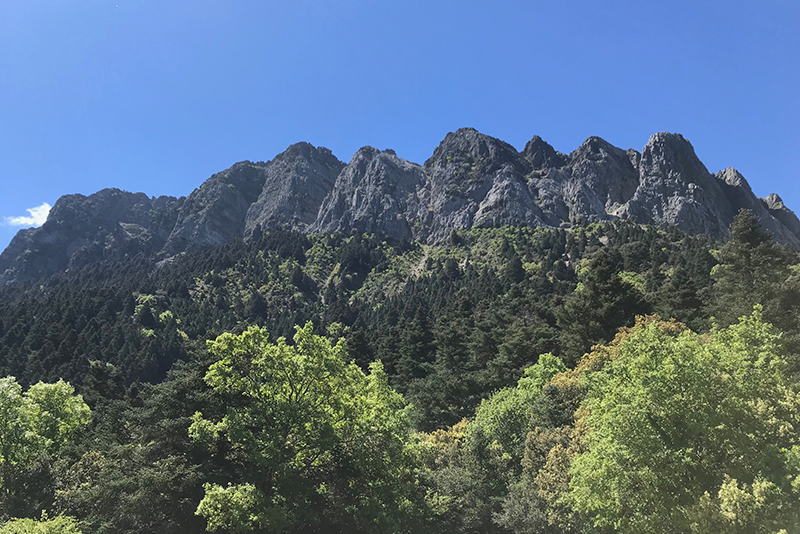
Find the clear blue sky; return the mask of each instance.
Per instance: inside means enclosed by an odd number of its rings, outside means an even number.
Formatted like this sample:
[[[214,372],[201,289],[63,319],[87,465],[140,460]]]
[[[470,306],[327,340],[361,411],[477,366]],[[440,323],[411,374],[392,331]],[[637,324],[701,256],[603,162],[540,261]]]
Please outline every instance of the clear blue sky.
[[[29,215],[26,211],[70,193],[89,194],[107,186],[156,195],[187,195],[210,175],[240,160],[269,160],[292,143],[302,140],[328,147],[344,162],[362,145],[396,149],[399,156],[422,163],[448,132],[467,125],[521,147],[534,135],[540,135],[560,151],[571,152],[589,135],[599,135],[619,147],[641,149],[651,134],[663,130],[686,135],[711,172],[730,166],[740,169],[760,197],[777,191],[790,207],[800,212],[800,3],[795,0],[727,1],[536,1],[227,0],[1,0],[0,17],[0,250],[18,229],[6,218]]]

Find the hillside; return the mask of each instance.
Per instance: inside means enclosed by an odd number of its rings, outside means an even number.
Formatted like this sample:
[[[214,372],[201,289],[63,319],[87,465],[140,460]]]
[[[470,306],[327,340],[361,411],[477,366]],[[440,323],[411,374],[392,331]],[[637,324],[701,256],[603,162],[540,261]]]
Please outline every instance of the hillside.
[[[750,209],[777,241],[800,249],[800,221],[775,193],[764,199],[755,196],[744,177],[731,167],[712,175],[697,157],[691,144],[679,134],[658,133],[652,136],[641,152],[620,149],[597,137],[591,137],[569,155],[559,153],[537,135],[520,152],[504,142],[470,129],[462,129],[447,135],[423,166],[401,159],[392,150],[360,149],[346,165],[327,150],[304,143],[294,144],[269,162],[241,162],[209,178],[186,198],[150,198],[143,194],[107,189],[89,196],[69,195],[58,200],[43,227],[20,231],[0,257],[0,283],[45,277],[61,271],[83,267],[96,261],[138,256],[155,261],[205,247],[217,247],[236,239],[248,239],[267,230],[281,228],[312,234],[324,232],[371,233],[394,239],[432,244],[444,241],[453,231],[510,226],[565,228],[618,218],[648,224],[673,226],[690,233],[723,238],[739,209]]]
[[[657,133],[639,155],[591,138],[571,155],[559,154],[537,137],[521,152],[471,129],[450,134],[423,166],[401,160],[392,152],[363,148],[345,165],[326,150],[301,143],[265,163],[243,162],[213,176],[187,198],[152,197],[113,190],[61,198],[42,227],[21,232],[1,256],[5,268],[0,289],[0,439],[0,525],[0,532],[45,527],[67,534],[218,532],[492,534],[795,532],[800,526],[800,262],[797,219],[775,194],[759,200],[735,169],[711,176],[682,137]]]

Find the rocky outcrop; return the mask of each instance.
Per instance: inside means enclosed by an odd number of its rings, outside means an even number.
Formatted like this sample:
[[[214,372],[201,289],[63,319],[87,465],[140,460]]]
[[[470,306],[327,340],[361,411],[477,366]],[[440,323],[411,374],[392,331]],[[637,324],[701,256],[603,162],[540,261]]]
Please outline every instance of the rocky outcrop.
[[[255,230],[279,226],[300,230],[304,230],[316,221],[321,204],[333,188],[337,177],[346,164],[340,161],[326,148],[317,148],[307,143],[298,143],[291,146],[285,151],[277,156],[265,166],[263,186],[257,200],[248,207],[245,218],[244,235],[249,238]]]
[[[761,220],[761,225],[779,241],[796,247],[800,246],[800,222],[792,211],[786,208],[778,195],[772,194],[766,199],[762,199],[755,196],[745,178],[735,168],[727,168],[717,173],[716,177],[724,193],[734,209],[749,209]]]
[[[233,238],[243,236],[246,215],[250,206],[257,200],[266,179],[266,165],[246,161],[235,164],[230,168],[212,176],[190,194],[180,211],[175,225],[163,250],[164,255],[169,256],[189,250],[210,246],[220,246],[228,242]]]
[[[718,237],[727,235],[729,226],[737,210],[729,203],[718,182],[708,171],[696,155],[692,145],[679,134],[660,133],[652,136],[643,150],[638,164],[639,184],[633,196],[625,208],[626,216],[636,216],[640,222],[676,226],[682,230],[693,233],[702,233]]]
[[[793,235],[793,237],[800,236],[800,221],[794,212],[784,205],[783,200],[777,194],[773,193],[764,199],[761,199],[771,215],[777,220],[781,222]]]
[[[420,166],[399,158],[392,150],[381,151],[368,146],[359,149],[338,177],[333,189],[322,204],[316,222],[309,228],[309,232],[349,232],[353,230],[382,234],[394,239],[411,238],[418,220],[419,207],[418,190],[425,182],[423,170]]]
[[[687,232],[724,237],[738,209],[751,209],[776,240],[800,249],[800,221],[775,193],[762,200],[754,195],[743,175],[731,167],[712,175],[698,158],[691,144],[679,134],[659,133],[652,136],[641,152],[620,149],[598,137],[590,137],[568,156],[559,152],[539,137],[533,137],[520,152],[508,144],[467,127],[448,134],[422,166],[399,158],[394,151],[363,147],[345,165],[326,149],[299,142],[266,163],[241,162],[211,177],[185,199],[160,198],[108,189],[89,196],[71,195],[60,198],[43,227],[20,231],[0,257],[0,281],[44,276],[99,260],[140,254],[153,259],[166,258],[193,249],[224,244],[234,238],[245,238],[277,226],[307,232],[370,232],[391,238],[438,242],[448,237],[453,230],[510,225],[563,227],[616,218],[633,218],[643,223],[675,226]]]
[[[443,240],[454,230],[491,226],[512,225],[545,225],[541,210],[534,202],[528,189],[526,176],[531,170],[531,164],[509,144],[478,132],[470,127],[448,134],[424,165],[428,181],[420,196],[429,214],[419,232],[420,237],[432,242]]]
[[[151,258],[163,247],[176,221],[183,198],[165,197],[152,198],[142,193],[131,193],[113,189],[105,189],[87,197],[79,194],[62,196],[50,211],[47,221],[40,227],[20,231],[0,256],[0,282],[44,277],[60,271],[79,268],[96,261],[120,259],[126,256],[132,257],[140,254]]]
[[[590,137],[577,149],[565,159],[555,160],[560,166],[547,169],[544,175],[541,170],[532,177],[531,188],[536,194],[537,201],[541,204],[547,215],[547,221],[551,226],[605,220],[615,217],[626,217],[626,204],[633,196],[639,184],[638,172],[632,163],[638,159],[638,153],[632,158],[630,154],[612,145],[599,137]]]

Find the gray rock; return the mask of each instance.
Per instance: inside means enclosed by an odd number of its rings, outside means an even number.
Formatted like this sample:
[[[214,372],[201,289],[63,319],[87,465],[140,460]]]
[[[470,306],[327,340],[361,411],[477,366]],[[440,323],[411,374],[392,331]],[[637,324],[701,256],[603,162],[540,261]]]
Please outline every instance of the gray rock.
[[[491,187],[479,204],[473,219],[473,227],[497,227],[506,225],[517,226],[547,226],[542,210],[536,203],[523,178],[509,165],[502,168],[495,173]]]
[[[570,179],[564,183],[563,200],[569,209],[569,221],[585,220],[591,222],[626,216],[626,205],[636,192],[639,185],[639,177],[637,171],[633,166],[629,154],[598,137],[589,137],[569,158]]]
[[[736,213],[716,180],[697,157],[691,144],[679,134],[659,133],[652,136],[643,150],[639,162],[639,186],[627,206],[627,216],[635,216],[641,222],[663,225],[671,225],[692,233],[704,233],[718,238],[728,235],[728,226]]]
[[[800,243],[797,232],[798,228],[790,228],[793,222],[791,218],[795,214],[785,208],[777,195],[772,196],[771,200],[762,199],[755,196],[743,175],[733,168],[727,168],[717,173],[716,178],[735,212],[741,209],[751,210],[759,219],[763,228],[771,233],[776,240],[797,247]],[[786,223],[780,220],[785,219]],[[798,220],[795,215],[794,220]]]
[[[543,224],[541,213],[526,188],[526,175],[532,171],[531,164],[509,144],[478,132],[470,128],[464,128],[448,134],[424,165],[429,181],[420,193],[421,203],[430,214],[427,225],[418,232],[419,237],[430,242],[440,241],[450,235],[453,230],[467,229],[477,226],[512,224],[535,225]],[[508,199],[500,199],[503,192],[512,193]]]
[[[307,143],[298,143],[291,146],[285,151],[277,156],[265,166],[265,177],[262,190],[257,200],[248,208],[245,218],[244,236],[251,236],[256,227],[264,229],[277,226],[287,227],[297,230],[303,230],[315,222],[323,200],[332,190],[337,177],[345,165],[340,161],[326,148],[317,148]]]
[[[362,232],[382,234],[395,239],[412,238],[418,225],[417,215],[420,211],[417,191],[425,181],[423,169],[418,165],[399,158],[393,151],[381,151],[368,146],[359,149],[337,178],[333,189],[321,205],[316,222],[308,228],[308,232],[348,232],[355,230]]]
[[[62,196],[50,211],[47,221],[40,227],[20,231],[0,256],[0,282],[46,277],[68,269],[77,269],[96,261],[111,260],[141,254],[146,257],[154,256],[163,246],[175,222],[184,198],[164,197],[152,198],[142,193],[131,193],[114,189],[105,189],[87,197],[79,194]]]
[[[244,236],[245,218],[249,208],[258,198],[266,179],[266,165],[244,161],[236,164],[226,170],[212,176],[190,194],[180,211],[175,225],[162,252],[167,257],[186,251],[209,246],[219,246],[229,242],[232,238]]]
[[[545,169],[562,167],[566,165],[567,161],[567,156],[557,151],[539,136],[534,136],[531,140],[527,142],[522,154],[528,161],[534,169]]]
[[[453,230],[510,225],[561,227],[616,218],[634,218],[643,223],[675,226],[690,233],[705,233],[717,238],[727,236],[734,216],[741,208],[752,210],[776,240],[800,249],[800,221],[775,193],[763,200],[755,196],[744,177],[732,167],[711,175],[694,152],[692,145],[679,134],[659,133],[652,136],[642,151],[622,150],[598,137],[591,137],[567,157],[535,135],[519,153],[509,144],[467,127],[448,134],[423,166],[401,159],[392,150],[360,149],[346,166],[327,150],[304,143],[296,143],[267,163],[242,162],[212,176],[187,198],[151,197],[108,188],[90,196],[68,195],[59,199],[42,228],[21,230],[0,257],[0,282],[41,277],[96,261],[140,254],[155,261],[205,246],[220,246],[235,238],[247,238],[259,229],[281,227],[310,232],[371,232],[394,238],[437,242],[446,239]]]
[[[793,211],[784,205],[783,200],[777,194],[773,193],[764,199],[761,199],[765,206],[773,217],[784,225],[795,237],[800,238],[800,221]]]

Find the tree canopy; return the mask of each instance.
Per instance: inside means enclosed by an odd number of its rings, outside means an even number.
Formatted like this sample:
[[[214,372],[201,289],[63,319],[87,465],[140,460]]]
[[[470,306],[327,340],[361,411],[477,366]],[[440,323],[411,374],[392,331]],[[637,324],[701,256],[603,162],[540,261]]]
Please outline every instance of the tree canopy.
[[[70,439],[78,429],[88,424],[92,413],[80,395],[74,395],[74,387],[61,380],[54,384],[38,383],[30,387],[24,393],[14,377],[0,378],[0,518],[17,510],[17,503],[27,492],[25,477],[26,471],[43,455],[55,455]]]
[[[279,531],[304,525],[335,524],[369,532],[396,532],[413,484],[408,481],[407,450],[409,427],[405,400],[389,386],[381,363],[372,364],[368,375],[349,360],[344,339],[332,344],[327,338],[313,334],[311,323],[297,329],[291,346],[284,337],[271,344],[264,329],[252,326],[240,335],[224,334],[208,344],[210,353],[218,359],[206,374],[206,382],[214,389],[232,397],[234,404],[220,421],[211,421],[198,412],[189,431],[195,439],[217,444],[231,459],[242,464],[242,480],[232,481],[227,485],[209,484],[196,512],[207,518],[209,530],[226,529],[237,533],[265,529]]]
[[[800,525],[798,473],[795,459],[800,450],[800,398],[797,385],[788,379],[777,332],[762,320],[760,308],[728,328],[716,330],[707,338],[686,330],[667,329],[657,322],[635,329],[620,346],[618,355],[590,379],[583,420],[578,423],[588,429],[585,439],[586,451],[572,462],[569,504],[592,519],[596,526],[624,533],[759,532],[795,531]]]

